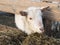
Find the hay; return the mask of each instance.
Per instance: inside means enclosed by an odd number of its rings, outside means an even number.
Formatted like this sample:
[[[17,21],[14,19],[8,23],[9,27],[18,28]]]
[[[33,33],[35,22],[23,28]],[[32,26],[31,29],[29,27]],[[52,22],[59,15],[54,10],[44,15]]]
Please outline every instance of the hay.
[[[10,27],[6,26],[0,24],[0,45],[21,45],[22,41],[24,40],[27,35],[23,32],[15,28]]]
[[[23,42],[22,45],[60,45],[60,42],[57,42],[57,40],[51,37],[45,36],[47,35],[42,34],[34,33],[36,34],[32,34],[27,37]]]
[[[40,34],[36,33],[26,36],[28,35],[23,32],[15,28],[9,27],[10,26],[1,25],[0,23],[0,45],[60,45],[60,43],[59,38],[57,41],[55,38],[49,37],[44,34]]]

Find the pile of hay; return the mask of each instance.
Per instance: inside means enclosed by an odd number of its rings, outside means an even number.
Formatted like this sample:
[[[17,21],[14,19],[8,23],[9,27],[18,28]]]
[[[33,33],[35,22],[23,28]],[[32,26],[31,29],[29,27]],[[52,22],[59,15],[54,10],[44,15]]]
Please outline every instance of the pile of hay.
[[[26,36],[28,35],[23,32],[15,28],[9,27],[10,26],[1,25],[0,23],[0,45],[60,45],[60,41],[58,39],[58,41],[54,38],[46,36],[45,34],[40,34],[36,33]]]
[[[45,36],[47,35],[35,33],[30,35],[23,41],[22,45],[60,45],[60,41],[55,39],[56,38]]]
[[[0,24],[0,45],[21,45],[22,41],[24,40],[27,35],[23,32],[15,28],[10,27],[3,25]]]

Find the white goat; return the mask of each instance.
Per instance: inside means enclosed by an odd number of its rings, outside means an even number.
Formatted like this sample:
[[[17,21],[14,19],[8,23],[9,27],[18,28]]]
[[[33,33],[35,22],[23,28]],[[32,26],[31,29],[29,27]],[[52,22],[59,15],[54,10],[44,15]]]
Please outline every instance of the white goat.
[[[19,29],[28,34],[28,35],[32,33],[36,33],[34,32],[40,33],[44,32],[44,28],[42,20],[42,13],[43,9],[48,8],[46,7],[40,7],[42,8],[38,7],[30,7],[25,10],[19,12],[21,13],[18,15],[16,13],[15,17],[15,21],[16,25],[18,28]]]

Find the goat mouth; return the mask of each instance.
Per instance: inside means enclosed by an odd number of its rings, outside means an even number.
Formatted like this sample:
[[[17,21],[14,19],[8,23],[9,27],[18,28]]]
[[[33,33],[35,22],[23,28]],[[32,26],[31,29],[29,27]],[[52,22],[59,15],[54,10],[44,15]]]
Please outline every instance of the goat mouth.
[[[40,31],[44,32],[44,28],[40,28]]]
[[[44,33],[44,29],[40,29],[41,33]]]

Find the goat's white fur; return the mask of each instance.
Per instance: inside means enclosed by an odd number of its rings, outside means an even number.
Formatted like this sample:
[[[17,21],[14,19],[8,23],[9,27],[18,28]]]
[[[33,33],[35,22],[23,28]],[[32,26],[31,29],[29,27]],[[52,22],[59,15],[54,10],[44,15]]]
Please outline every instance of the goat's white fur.
[[[42,33],[42,31],[39,30],[39,28],[43,28],[43,22],[42,22],[42,13],[41,10],[42,8],[39,7],[29,7],[28,9],[26,9],[26,11],[28,13],[28,18],[25,17],[25,16],[22,16],[19,14],[19,15],[15,14],[15,22],[17,27],[18,27],[20,30],[22,30],[23,32],[27,33],[28,35],[32,33],[35,33],[35,32]],[[33,21],[29,22],[29,19],[28,19],[30,15],[32,17],[35,18]],[[39,21],[41,24],[40,26],[38,24]],[[25,10],[24,10],[25,11]],[[26,20],[27,19],[27,20]],[[28,20],[28,21],[27,20]],[[35,22],[34,21],[35,21]],[[29,22],[29,23],[28,22]]]

